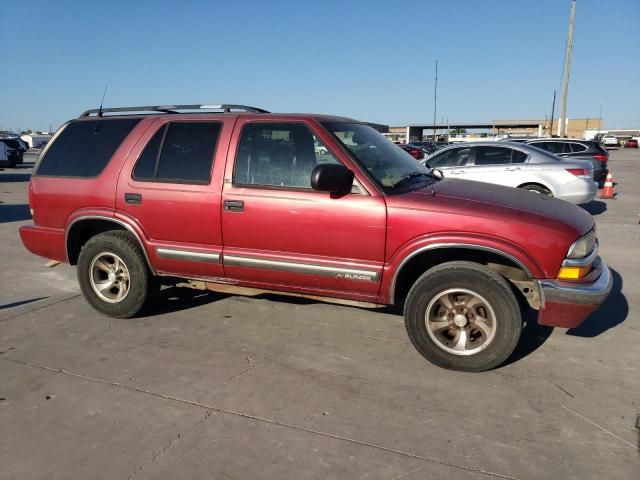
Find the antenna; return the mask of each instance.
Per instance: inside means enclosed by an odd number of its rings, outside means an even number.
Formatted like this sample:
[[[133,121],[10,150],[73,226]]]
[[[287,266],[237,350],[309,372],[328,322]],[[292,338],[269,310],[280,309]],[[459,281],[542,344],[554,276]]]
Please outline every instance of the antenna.
[[[106,94],[108,86],[106,83],[105,86],[102,99],[101,102],[98,112],[98,116],[101,117],[102,115],[102,111],[105,95],[106,97]]]

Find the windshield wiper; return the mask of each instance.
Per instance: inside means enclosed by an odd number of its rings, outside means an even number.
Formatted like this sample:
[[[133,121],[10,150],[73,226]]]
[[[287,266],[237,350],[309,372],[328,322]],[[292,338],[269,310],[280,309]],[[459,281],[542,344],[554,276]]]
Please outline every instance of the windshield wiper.
[[[394,189],[398,188],[414,179],[415,178],[423,176],[431,177],[434,176],[430,173],[423,172],[419,172],[415,171],[417,172],[412,172],[397,182],[392,185],[391,188]]]

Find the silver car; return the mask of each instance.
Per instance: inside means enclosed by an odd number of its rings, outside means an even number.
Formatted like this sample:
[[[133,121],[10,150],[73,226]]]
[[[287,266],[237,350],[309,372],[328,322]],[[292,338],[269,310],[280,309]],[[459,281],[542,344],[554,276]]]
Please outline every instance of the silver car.
[[[441,171],[445,177],[459,178],[519,188],[559,198],[575,204],[587,203],[595,198],[597,191],[597,184],[593,180],[593,167],[590,162],[576,160],[570,161],[530,145],[512,142],[469,142],[448,147],[436,152],[422,161],[427,166]]]

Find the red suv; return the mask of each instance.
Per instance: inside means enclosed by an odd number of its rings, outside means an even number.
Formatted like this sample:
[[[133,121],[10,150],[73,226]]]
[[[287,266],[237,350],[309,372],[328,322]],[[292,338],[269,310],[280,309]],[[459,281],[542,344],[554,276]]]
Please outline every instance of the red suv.
[[[576,327],[607,298],[612,283],[609,269],[599,257],[593,219],[587,212],[567,202],[525,191],[476,182],[441,178],[365,124],[348,118],[305,114],[272,114],[256,108],[233,105],[180,105],[91,110],[61,127],[39,157],[28,189],[34,224],[20,228],[23,243],[32,253],[76,265],[81,289],[88,302],[103,314],[123,318],[138,315],[152,302],[162,280],[186,279],[192,286],[227,292],[286,292],[361,306],[403,304],[407,332],[416,349],[431,362],[446,368],[473,371],[491,369],[506,360],[516,346],[522,329],[521,308],[539,309],[538,323],[563,327]]]

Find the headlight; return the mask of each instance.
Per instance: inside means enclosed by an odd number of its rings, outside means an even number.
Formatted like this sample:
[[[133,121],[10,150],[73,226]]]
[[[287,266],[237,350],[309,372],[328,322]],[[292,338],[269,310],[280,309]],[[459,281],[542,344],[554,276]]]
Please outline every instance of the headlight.
[[[591,253],[595,247],[597,242],[597,238],[596,234],[595,229],[586,235],[574,242],[570,248],[566,258],[575,259],[579,259],[587,257]]]

